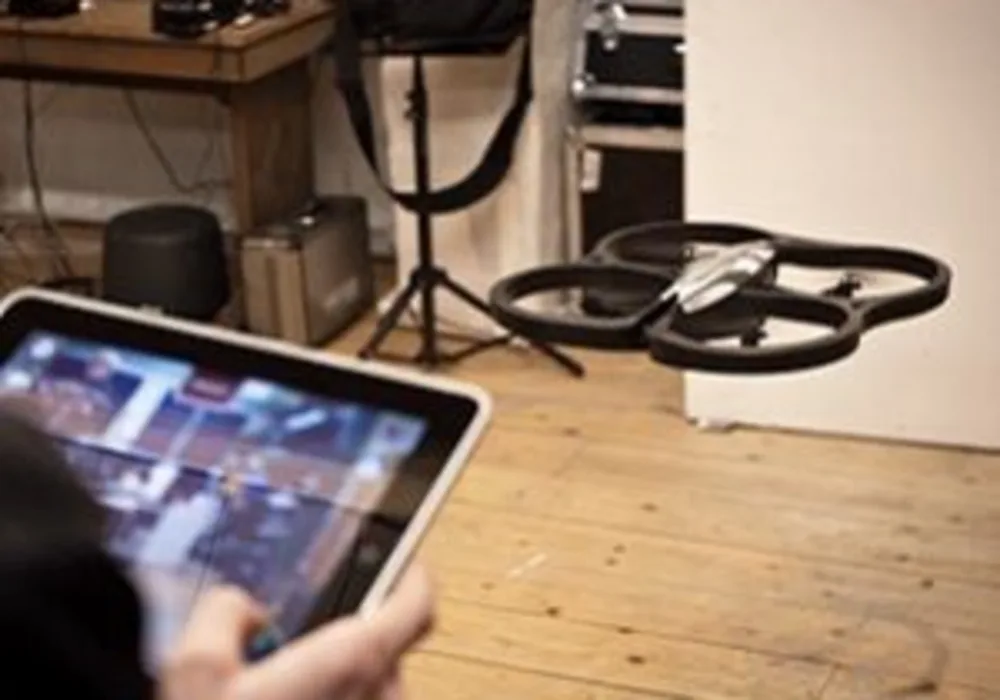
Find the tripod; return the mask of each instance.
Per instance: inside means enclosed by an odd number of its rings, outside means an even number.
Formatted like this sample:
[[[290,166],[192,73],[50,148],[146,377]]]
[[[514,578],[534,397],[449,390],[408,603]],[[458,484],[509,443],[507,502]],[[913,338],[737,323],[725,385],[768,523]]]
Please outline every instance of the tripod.
[[[413,150],[416,176],[418,259],[405,286],[394,300],[387,312],[378,322],[374,333],[359,354],[366,359],[379,355],[379,349],[387,337],[399,324],[401,318],[416,297],[420,299],[420,349],[413,358],[404,358],[430,368],[453,363],[490,348],[505,344],[520,336],[533,348],[552,359],[576,377],[584,376],[584,366],[549,344],[509,332],[497,338],[471,342],[468,346],[457,352],[447,353],[440,349],[435,300],[436,291],[447,291],[486,317],[496,321],[494,314],[487,303],[455,280],[434,260],[432,240],[432,216],[422,204],[431,188],[430,175],[428,100],[423,55],[414,52],[412,85],[409,95],[410,108],[408,114],[413,126]]]

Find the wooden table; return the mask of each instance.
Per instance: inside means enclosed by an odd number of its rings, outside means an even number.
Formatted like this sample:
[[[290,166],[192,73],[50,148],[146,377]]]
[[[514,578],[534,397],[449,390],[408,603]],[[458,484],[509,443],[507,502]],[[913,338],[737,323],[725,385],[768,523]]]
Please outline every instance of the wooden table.
[[[335,12],[331,0],[293,0],[292,9],[285,15],[256,21],[244,27],[231,26],[196,40],[176,40],[152,34],[150,0],[94,0],[94,7],[74,16],[51,20],[0,19],[0,77],[212,94],[227,106],[231,138],[233,206],[241,233],[295,210],[314,194],[314,153],[312,139],[311,98],[313,60],[332,32]]]

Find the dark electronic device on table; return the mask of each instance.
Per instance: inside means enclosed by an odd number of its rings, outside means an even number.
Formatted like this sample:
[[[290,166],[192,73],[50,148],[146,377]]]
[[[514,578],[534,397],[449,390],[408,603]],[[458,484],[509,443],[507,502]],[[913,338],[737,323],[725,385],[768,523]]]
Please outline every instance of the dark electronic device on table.
[[[244,12],[244,0],[152,0],[152,26],[153,32],[177,38],[195,38],[204,34],[214,28],[231,23]]]
[[[152,28],[155,33],[180,39],[194,39],[214,29],[228,25],[243,15],[266,17],[285,12],[290,8],[291,0],[152,0]]]
[[[0,16],[7,15],[29,18],[56,18],[80,12],[80,0],[0,0]]]
[[[70,466],[105,508],[107,550],[126,566],[147,606],[144,656],[154,672],[204,590],[216,584],[240,585],[272,613],[268,633],[245,650],[254,658],[336,616],[371,613],[397,581],[484,430],[490,414],[489,397],[471,385],[419,375],[122,306],[47,291],[23,289],[0,302],[0,399],[28,409],[63,448]]]
[[[55,18],[78,13],[80,9],[80,0],[0,0],[0,15],[9,15],[28,18]]]
[[[687,370],[734,374],[780,373],[823,366],[850,356],[859,346],[863,335],[874,328],[927,313],[943,304],[949,296],[951,272],[943,262],[914,251],[870,245],[843,245],[776,234],[744,226],[708,223],[655,223],[625,229],[603,240],[581,263],[540,267],[502,279],[491,291],[491,304],[506,324],[525,335],[556,343],[606,349],[647,351],[658,363]],[[583,313],[547,314],[525,309],[520,303],[534,294],[583,290]],[[786,282],[783,273],[797,269],[801,271],[850,270],[837,284],[817,292]],[[799,322],[819,331],[802,340],[767,342],[769,321]],[[867,294],[864,274],[906,277],[912,284],[905,291]]]

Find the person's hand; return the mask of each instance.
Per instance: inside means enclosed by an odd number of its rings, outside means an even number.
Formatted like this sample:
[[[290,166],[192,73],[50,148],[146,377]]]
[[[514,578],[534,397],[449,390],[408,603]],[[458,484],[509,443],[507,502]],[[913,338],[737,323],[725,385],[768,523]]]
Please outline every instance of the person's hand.
[[[230,588],[214,589],[204,596],[193,612],[180,642],[161,667],[159,700],[401,700],[400,666],[403,656],[430,631],[433,621],[433,595],[430,582],[423,570],[412,570],[406,575],[380,609],[369,618],[349,617],[329,624],[285,646],[262,661],[250,664],[244,659],[248,643],[266,622],[265,611],[241,590]]]

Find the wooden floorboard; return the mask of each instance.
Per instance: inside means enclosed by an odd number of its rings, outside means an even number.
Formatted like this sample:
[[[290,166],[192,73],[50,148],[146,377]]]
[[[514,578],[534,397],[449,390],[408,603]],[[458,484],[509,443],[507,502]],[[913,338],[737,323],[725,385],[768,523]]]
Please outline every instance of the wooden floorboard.
[[[835,700],[890,698],[999,699],[1000,676],[1000,456],[967,451],[750,430],[715,433],[697,430],[681,417],[681,377],[641,356],[577,352],[590,374],[583,381],[570,378],[549,360],[520,348],[500,348],[441,372],[479,383],[495,396],[496,416],[488,434],[421,551],[442,589],[440,630],[408,664],[412,697],[421,700],[537,698],[559,700],[662,698],[701,700],[732,698]],[[334,352],[354,352],[372,327],[364,322],[333,346]],[[415,348],[415,335],[404,330],[390,337],[391,349]]]

